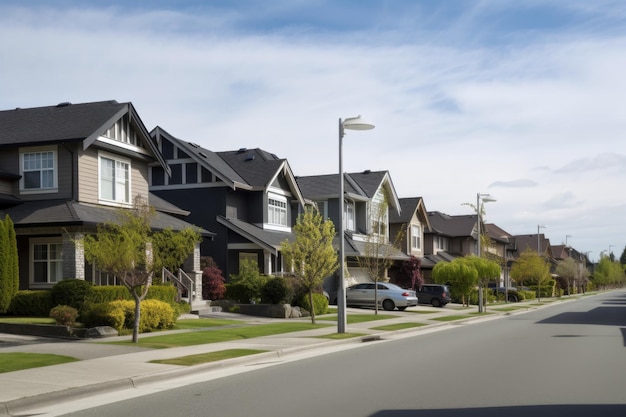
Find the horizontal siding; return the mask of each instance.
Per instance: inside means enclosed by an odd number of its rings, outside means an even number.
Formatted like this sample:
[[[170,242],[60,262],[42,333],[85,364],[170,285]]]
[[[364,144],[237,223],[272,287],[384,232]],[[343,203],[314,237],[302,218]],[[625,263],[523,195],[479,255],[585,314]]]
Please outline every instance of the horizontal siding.
[[[97,204],[98,202],[98,154],[96,149],[90,148],[84,151],[79,151],[78,174],[78,201],[83,202]]]

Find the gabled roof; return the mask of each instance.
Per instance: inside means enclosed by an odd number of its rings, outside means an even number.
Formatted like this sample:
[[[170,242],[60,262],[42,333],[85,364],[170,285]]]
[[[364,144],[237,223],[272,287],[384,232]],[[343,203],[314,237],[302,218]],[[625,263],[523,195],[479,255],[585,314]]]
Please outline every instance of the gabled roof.
[[[452,237],[476,236],[476,225],[477,215],[459,215],[453,216],[442,213],[438,211],[433,211],[428,213],[432,233]]]
[[[519,254],[528,249],[535,251],[539,251],[538,242],[541,246],[541,251],[542,253],[547,251],[550,255],[551,252],[549,239],[545,238],[544,234],[531,234],[527,235],[516,235],[512,238],[514,238],[515,248]]]
[[[490,239],[503,243],[508,243],[512,240],[513,236],[498,226],[492,223],[489,223],[484,225],[485,232]]]
[[[225,226],[230,230],[236,233],[275,255],[278,253],[283,241],[287,240],[291,241],[295,239],[295,235],[290,232],[286,232],[267,230],[246,222],[232,218],[227,218],[223,216],[217,216],[217,221],[221,224]]]
[[[169,169],[151,140],[149,134],[140,119],[131,103],[119,103],[113,99],[108,101],[74,104],[67,102],[52,106],[32,108],[18,108],[11,110],[0,111],[0,147],[33,146],[58,143],[83,142],[83,149],[89,147],[92,143],[125,114],[129,115],[131,123],[144,144],[151,150],[152,156],[158,160],[165,169]]]
[[[415,197],[411,198],[399,198],[400,208],[400,213],[393,211],[390,212],[389,221],[390,224],[398,224],[409,223],[414,215],[420,217],[418,213],[419,211],[423,211],[424,215],[423,222],[424,220],[426,230],[430,230],[431,226],[429,221],[429,217],[424,204],[422,197]]]
[[[359,173],[344,173],[344,193],[351,198],[360,201],[369,201],[381,187],[386,187],[390,201],[389,202],[389,207],[400,211],[400,204],[388,171],[371,171],[367,170]],[[339,174],[297,177],[296,179],[304,197],[309,200],[324,200],[332,198],[337,198],[339,194]]]
[[[102,223],[118,221],[118,208],[85,204],[74,201],[60,200],[40,200],[25,202],[21,205],[0,211],[0,215],[9,214],[16,228],[25,227],[52,227],[89,226],[94,227]],[[169,228],[176,230],[181,230],[194,226],[183,220],[157,210],[150,223],[152,228],[158,230]],[[200,233],[206,237],[213,237],[215,233],[199,228]]]

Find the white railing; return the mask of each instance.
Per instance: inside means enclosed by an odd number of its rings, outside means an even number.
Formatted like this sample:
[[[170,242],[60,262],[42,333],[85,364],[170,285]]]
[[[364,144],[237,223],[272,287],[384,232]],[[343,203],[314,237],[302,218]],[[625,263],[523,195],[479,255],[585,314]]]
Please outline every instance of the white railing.
[[[193,279],[186,274],[183,270],[179,268],[176,276],[164,267],[162,270],[162,282],[173,282],[177,289],[178,293],[177,301],[181,301],[182,297],[182,290],[186,289],[188,301],[191,306],[193,299],[195,283]]]

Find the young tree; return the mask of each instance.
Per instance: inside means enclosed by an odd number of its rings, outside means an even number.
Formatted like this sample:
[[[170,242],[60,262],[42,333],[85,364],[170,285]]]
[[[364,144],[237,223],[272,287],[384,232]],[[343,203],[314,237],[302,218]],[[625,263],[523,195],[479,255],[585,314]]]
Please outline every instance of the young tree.
[[[322,216],[316,208],[307,208],[304,213],[300,214],[294,227],[295,240],[291,242],[287,241],[282,242],[282,252],[287,264],[292,266],[293,272],[303,286],[307,290],[311,307],[311,316],[312,324],[316,323],[313,298],[313,292],[319,289],[324,279],[334,273],[339,267],[338,257],[332,243],[335,233],[334,224],[329,220],[324,221]]]
[[[189,254],[193,252],[196,243],[200,237],[196,231],[188,230],[179,234],[165,234],[176,241],[172,244],[177,248],[160,246],[164,240],[159,234],[164,232],[153,232],[150,226],[150,220],[154,215],[154,210],[148,207],[144,201],[137,198],[134,209],[122,209],[118,211],[119,221],[99,224],[96,235],[87,235],[84,240],[84,246],[85,258],[99,268],[115,275],[130,292],[135,302],[135,311],[132,341],[137,344],[139,330],[141,302],[147,294],[156,268],[161,269],[163,261],[154,262],[154,255],[172,251],[167,255],[168,262],[173,262],[177,258],[176,264],[180,265]],[[197,233],[195,238],[189,238],[193,233]]]
[[[222,271],[212,257],[205,257],[201,259],[202,277],[202,298],[208,300],[217,300],[222,299],[226,290],[225,283],[225,279]]]
[[[625,275],[624,270],[620,263],[611,261],[610,257],[606,256],[602,256],[598,264],[595,269],[593,279],[594,285],[599,288],[612,287],[621,285],[625,279]]]
[[[17,292],[19,288],[19,273],[18,264],[17,241],[13,223],[10,217],[7,215],[4,221],[0,219],[0,313],[4,313],[8,308],[13,297]]]
[[[373,201],[370,208],[371,229],[366,238],[364,248],[364,255],[357,258],[359,267],[366,272],[370,279],[376,284],[386,276],[388,270],[392,265],[394,261],[393,256],[397,251],[399,244],[403,237],[403,233],[402,229],[397,233],[393,244],[389,243],[388,232],[388,198],[386,193],[383,193],[377,201]],[[378,286],[374,285],[374,296],[375,314],[378,314]]]
[[[396,283],[402,287],[409,288],[416,290],[422,287],[424,281],[421,275],[421,260],[415,256],[411,256],[410,259],[403,261],[400,270]]]
[[[450,285],[451,291],[461,296],[463,305],[468,307],[471,293],[478,283],[478,272],[474,266],[464,258],[457,258],[450,262],[440,262],[435,265],[432,272],[433,280],[437,283]]]
[[[510,273],[511,278],[521,285],[525,283],[537,285],[537,293],[539,302],[541,297],[540,291],[543,284],[551,278],[549,267],[548,263],[535,251],[531,249],[526,249],[513,264]]]
[[[580,278],[581,273],[579,265],[580,264],[570,257],[563,260],[558,261],[555,272],[559,277],[563,282],[564,280],[567,290],[567,294],[570,295],[572,291],[571,290],[572,285],[576,280]]]

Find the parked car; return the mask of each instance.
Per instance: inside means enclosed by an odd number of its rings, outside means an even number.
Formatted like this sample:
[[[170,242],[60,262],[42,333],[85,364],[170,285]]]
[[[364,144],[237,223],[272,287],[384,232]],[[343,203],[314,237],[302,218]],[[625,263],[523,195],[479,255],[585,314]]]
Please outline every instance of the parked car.
[[[510,287],[498,286],[494,283],[488,283],[488,287],[493,293],[497,297],[502,298],[506,298],[510,302],[518,302],[520,298],[517,287]]]
[[[430,304],[435,307],[443,307],[447,304],[451,302],[451,294],[449,289],[446,285],[438,284],[423,284],[421,288],[416,291],[420,304]]]
[[[417,306],[418,302],[418,298],[415,291],[402,288],[394,284],[388,283],[379,283],[377,284],[373,283],[364,283],[356,284],[347,288],[346,293],[346,303],[348,306],[365,307],[374,307],[375,301],[375,285],[377,285],[378,305],[385,310],[390,311],[396,308],[401,311],[405,310],[408,306]]]

